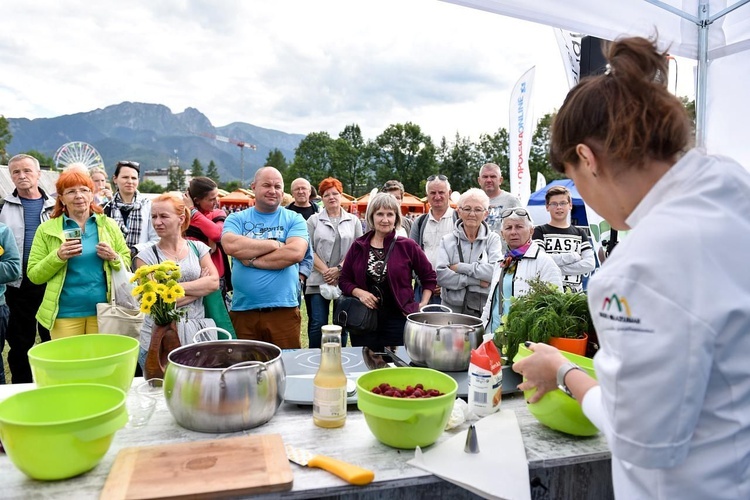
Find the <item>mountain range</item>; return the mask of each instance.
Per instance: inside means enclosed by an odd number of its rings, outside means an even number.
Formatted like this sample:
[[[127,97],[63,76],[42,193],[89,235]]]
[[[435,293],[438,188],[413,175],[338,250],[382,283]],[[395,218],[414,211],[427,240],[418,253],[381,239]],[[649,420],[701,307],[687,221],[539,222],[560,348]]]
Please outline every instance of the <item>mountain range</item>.
[[[288,162],[292,161],[296,147],[305,136],[301,134],[291,134],[239,122],[215,128],[208,118],[198,110],[190,107],[179,113],[174,113],[166,106],[159,104],[124,102],[101,109],[50,118],[27,119],[23,118],[8,118],[12,139],[7,148],[10,155],[34,149],[53,158],[58,149],[66,143],[78,141],[91,144],[101,156],[108,174],[112,174],[117,161],[126,159],[141,162],[141,171],[161,169],[177,163],[184,169],[189,169],[194,159],[198,159],[205,170],[211,159],[217,165],[222,182],[244,177],[247,184],[257,169],[263,165],[270,151],[277,149],[281,151]],[[221,138],[256,146],[255,150],[228,142],[221,142]]]

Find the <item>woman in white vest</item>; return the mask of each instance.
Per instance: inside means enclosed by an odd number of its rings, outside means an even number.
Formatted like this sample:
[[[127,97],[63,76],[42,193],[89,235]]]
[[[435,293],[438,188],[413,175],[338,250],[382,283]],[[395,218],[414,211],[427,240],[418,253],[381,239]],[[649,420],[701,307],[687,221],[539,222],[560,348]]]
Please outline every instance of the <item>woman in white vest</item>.
[[[362,226],[356,216],[345,211],[341,206],[343,187],[340,181],[334,178],[325,178],[319,185],[318,191],[322,196],[324,209],[308,217],[307,224],[314,260],[313,270],[306,282],[305,298],[308,317],[308,336],[310,348],[319,348],[321,343],[321,328],[328,323],[331,306],[331,297],[326,289],[323,295],[320,288],[337,286],[345,256],[355,239],[363,235]],[[345,332],[342,338],[342,345],[346,345],[347,340]]]

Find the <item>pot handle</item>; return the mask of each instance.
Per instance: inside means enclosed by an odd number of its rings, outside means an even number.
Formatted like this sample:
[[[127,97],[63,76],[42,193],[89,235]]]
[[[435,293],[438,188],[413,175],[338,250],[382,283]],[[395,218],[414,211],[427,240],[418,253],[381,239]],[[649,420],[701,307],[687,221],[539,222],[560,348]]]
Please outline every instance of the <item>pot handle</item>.
[[[218,327],[208,327],[197,331],[193,337],[193,343],[205,342],[213,340],[205,333],[213,330],[217,331],[217,338],[219,333],[223,334],[227,336],[227,340],[232,340],[233,338],[230,332],[222,328]]]
[[[460,324],[453,324],[451,325],[434,326],[436,329],[436,334],[439,338],[440,331],[443,329],[465,329],[464,334],[467,335],[472,332],[478,327]]]
[[[441,304],[428,304],[420,308],[420,312],[431,312],[427,309],[432,308],[437,308],[439,313],[440,312],[451,313],[452,311],[450,308]]]
[[[258,365],[259,369],[257,375],[257,382],[259,383],[261,380],[262,373],[268,369],[266,363],[259,361],[251,360],[238,363],[232,365],[227,368],[223,369],[220,375],[220,382],[222,389],[226,386],[224,378],[225,373],[233,369],[238,368],[251,366]]]

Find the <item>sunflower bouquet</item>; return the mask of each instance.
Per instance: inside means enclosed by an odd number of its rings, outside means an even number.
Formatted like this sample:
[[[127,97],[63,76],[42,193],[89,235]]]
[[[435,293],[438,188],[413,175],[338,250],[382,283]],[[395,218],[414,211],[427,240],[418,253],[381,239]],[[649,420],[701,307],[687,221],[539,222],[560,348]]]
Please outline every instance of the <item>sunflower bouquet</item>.
[[[132,295],[139,298],[140,304],[140,312],[151,315],[156,325],[167,325],[183,316],[183,311],[178,311],[176,303],[177,299],[185,296],[185,291],[178,281],[181,276],[179,267],[175,262],[167,260],[157,264],[138,267],[130,281],[137,284],[132,291]]]

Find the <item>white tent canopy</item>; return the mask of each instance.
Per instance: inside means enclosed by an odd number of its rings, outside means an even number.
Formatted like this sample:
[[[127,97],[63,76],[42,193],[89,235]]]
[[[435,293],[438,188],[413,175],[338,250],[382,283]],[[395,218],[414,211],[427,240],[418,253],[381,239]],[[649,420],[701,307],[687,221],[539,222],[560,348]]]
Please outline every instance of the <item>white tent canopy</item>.
[[[696,107],[698,114],[697,144],[705,146],[709,152],[731,156],[750,169],[750,148],[745,131],[745,123],[750,117],[750,100],[744,86],[750,79],[750,0],[622,0],[612,1],[590,0],[480,0],[442,0],[447,2],[539,23],[610,40],[626,35],[654,36],[658,31],[660,48],[675,55],[696,59],[698,63],[698,80],[696,90]]]

